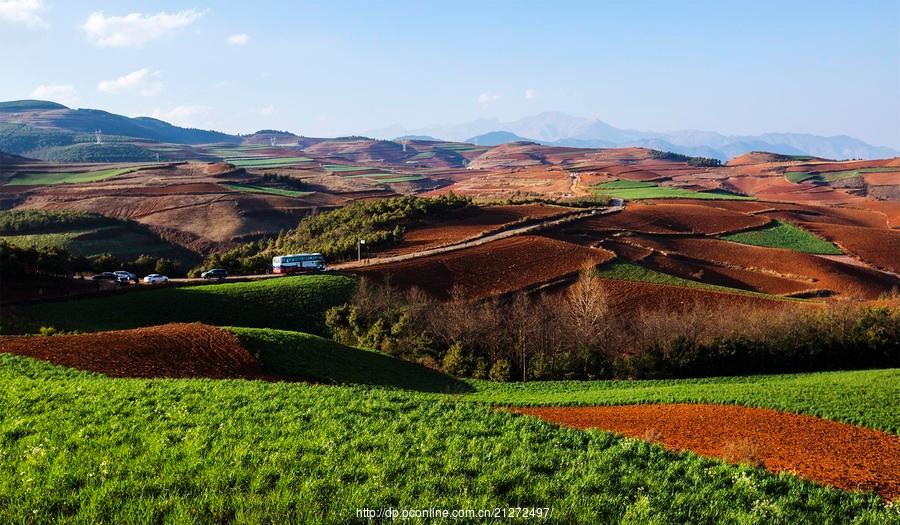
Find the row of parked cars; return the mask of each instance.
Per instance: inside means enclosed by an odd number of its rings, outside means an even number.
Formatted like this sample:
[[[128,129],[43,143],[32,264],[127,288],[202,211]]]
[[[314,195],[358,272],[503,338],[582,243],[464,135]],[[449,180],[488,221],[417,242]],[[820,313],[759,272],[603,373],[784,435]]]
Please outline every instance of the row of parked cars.
[[[107,280],[122,285],[139,282],[138,276],[128,271],[121,270],[112,272],[103,272],[95,274],[90,278],[93,280]],[[229,275],[225,269],[212,269],[202,273],[201,277],[205,279],[224,279]],[[154,273],[146,276],[140,280],[147,284],[163,284],[168,282],[169,278],[164,275]]]

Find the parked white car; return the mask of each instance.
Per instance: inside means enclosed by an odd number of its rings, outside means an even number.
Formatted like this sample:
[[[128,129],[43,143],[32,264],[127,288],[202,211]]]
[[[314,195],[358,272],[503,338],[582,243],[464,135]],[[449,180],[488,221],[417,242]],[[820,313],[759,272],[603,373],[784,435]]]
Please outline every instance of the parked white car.
[[[151,274],[143,277],[143,282],[147,284],[160,284],[168,282],[168,277],[160,274]]]

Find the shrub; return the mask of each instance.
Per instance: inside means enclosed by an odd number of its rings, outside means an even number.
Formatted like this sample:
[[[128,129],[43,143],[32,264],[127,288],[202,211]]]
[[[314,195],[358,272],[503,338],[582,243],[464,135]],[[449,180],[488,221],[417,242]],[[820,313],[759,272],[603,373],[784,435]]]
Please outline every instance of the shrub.
[[[443,371],[454,376],[463,377],[467,376],[469,372],[469,359],[463,350],[462,346],[458,341],[450,346],[443,358],[442,363],[442,367]]]
[[[500,359],[493,363],[490,369],[489,376],[490,380],[498,382],[506,382],[512,380],[512,368],[510,362],[505,359]]]

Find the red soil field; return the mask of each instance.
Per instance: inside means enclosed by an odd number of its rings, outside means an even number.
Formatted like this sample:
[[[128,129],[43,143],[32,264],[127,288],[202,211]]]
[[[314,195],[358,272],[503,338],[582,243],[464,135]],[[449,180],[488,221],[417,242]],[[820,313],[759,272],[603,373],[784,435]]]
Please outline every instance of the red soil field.
[[[454,213],[449,219],[413,225],[408,229],[400,243],[387,250],[378,253],[379,256],[393,256],[425,250],[462,241],[496,229],[504,225],[528,218],[543,218],[565,213],[572,209],[538,204],[524,205],[475,207]]]
[[[889,228],[900,228],[900,202],[892,201],[879,201],[867,200],[861,203],[862,207],[869,209],[884,216]]]
[[[594,230],[625,230],[655,234],[680,234],[697,233],[714,235],[763,226],[771,221],[766,217],[761,217],[700,204],[668,203],[630,203],[622,212],[583,220],[570,226],[575,228]]]
[[[866,160],[839,162],[807,162],[787,168],[786,171],[797,172],[806,172],[810,171],[821,172],[845,171],[858,169],[871,168],[889,167],[898,165],[897,159],[875,159],[871,160]]]
[[[773,276],[809,283],[809,289],[829,290],[847,296],[866,299],[874,299],[897,284],[897,280],[889,275],[869,269],[830,260],[813,255],[781,249],[751,246],[715,239],[640,237],[636,236],[632,239],[638,245],[662,251],[664,256],[670,253],[680,254],[700,261],[706,261],[733,268],[767,273]]]
[[[524,235],[499,240],[485,244],[443,254],[361,268],[355,271],[358,275],[369,277],[401,287],[418,287],[437,297],[446,298],[455,286],[465,297],[474,298],[503,294],[528,287],[553,281],[575,272],[589,264],[598,264],[613,259],[613,254],[605,250],[590,248],[541,236]]]
[[[796,301],[778,300],[736,293],[728,293],[701,289],[634,281],[603,279],[604,285],[609,297],[608,302],[610,311],[615,315],[622,317],[632,317],[645,310],[675,313],[697,309],[718,309],[724,307],[743,307],[770,310],[800,307],[808,307],[808,304]]]
[[[645,265],[655,270],[703,283],[742,289],[776,295],[806,293],[813,294],[819,290],[806,280],[797,280],[774,276],[766,273],[718,265],[685,257],[671,255],[665,256],[656,252],[640,261]]]
[[[900,274],[900,231],[896,230],[881,229],[819,223],[806,223],[804,227],[835,243],[845,251],[879,268],[895,273]]]
[[[0,336],[0,351],[43,360],[59,365],[96,372],[114,377],[223,378],[250,378],[261,377],[256,359],[241,346],[236,336],[218,328],[197,323],[185,324],[171,324],[154,327],[76,335],[42,336]]]
[[[596,428],[635,438],[660,442],[667,449],[676,451],[689,450],[703,456],[725,459],[734,463],[748,462],[762,465],[771,472],[788,472],[816,482],[849,490],[874,491],[889,501],[900,497],[900,437],[878,431],[810,416],[759,408],[724,405],[688,404],[647,405],[585,407],[512,408],[511,411],[540,418],[553,423],[581,429]]]

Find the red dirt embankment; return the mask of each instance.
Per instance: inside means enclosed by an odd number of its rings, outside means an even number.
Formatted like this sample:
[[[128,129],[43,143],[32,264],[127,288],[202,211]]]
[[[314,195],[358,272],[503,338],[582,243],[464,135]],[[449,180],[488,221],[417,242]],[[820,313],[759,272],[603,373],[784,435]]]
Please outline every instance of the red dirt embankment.
[[[775,410],[726,405],[680,404],[591,407],[512,408],[514,412],[537,417],[561,425],[583,429],[596,428],[660,443],[670,450],[689,450],[704,456],[722,458],[735,463],[747,462],[763,466],[772,473],[786,471],[811,480],[849,490],[872,490],[889,500],[900,497],[900,437],[878,431],[810,416],[780,412]]]
[[[171,324],[154,327],[76,335],[41,336],[0,336],[0,351],[43,360],[59,365],[101,373],[112,377],[225,378],[262,378],[256,359],[241,346],[235,335],[218,328],[197,323],[185,324]]]
[[[417,287],[436,297],[446,298],[455,286],[465,298],[477,298],[499,295],[536,285],[548,283],[580,270],[587,265],[595,265],[611,260],[614,256],[611,252],[601,249],[590,248],[537,235],[522,235],[500,239],[484,244],[446,253],[359,268],[355,273],[402,288]]]

